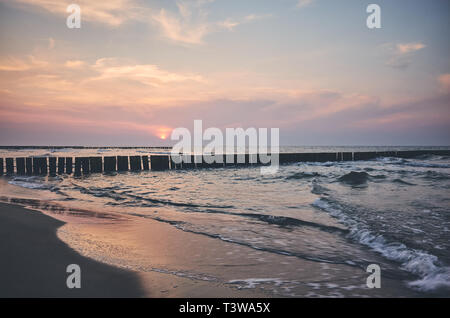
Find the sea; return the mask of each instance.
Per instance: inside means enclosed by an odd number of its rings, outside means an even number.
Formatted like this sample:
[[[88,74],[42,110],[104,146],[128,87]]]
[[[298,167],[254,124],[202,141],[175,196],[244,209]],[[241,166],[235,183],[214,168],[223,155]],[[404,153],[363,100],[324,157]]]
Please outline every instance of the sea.
[[[276,174],[261,174],[260,167],[254,166],[158,171],[123,172],[105,174],[41,176],[3,176],[0,185],[0,200],[39,209],[51,215],[71,215],[70,222],[58,231],[58,236],[70,246],[82,254],[113,265],[141,272],[152,271],[199,281],[213,282],[237,290],[258,290],[270,297],[407,297],[450,297],[450,156],[423,155],[412,159],[388,157],[364,161],[326,162],[306,162],[281,165]],[[123,242],[123,236],[106,240],[86,230],[77,230],[77,223],[92,222],[101,226],[114,219],[120,221],[121,217],[138,222],[162,223],[170,229],[159,248],[171,250],[171,255],[158,258],[145,249],[155,239],[150,226],[147,234],[139,231],[139,242],[131,247]],[[171,150],[152,148],[99,148],[0,149],[0,157],[55,156],[97,156],[166,154]],[[434,149],[450,149],[442,147],[282,147],[280,152],[388,151]],[[180,255],[168,245],[174,232],[194,240]],[[366,279],[371,273],[366,270],[371,263],[380,267],[381,289],[368,288]],[[128,227],[127,238],[134,236]]]

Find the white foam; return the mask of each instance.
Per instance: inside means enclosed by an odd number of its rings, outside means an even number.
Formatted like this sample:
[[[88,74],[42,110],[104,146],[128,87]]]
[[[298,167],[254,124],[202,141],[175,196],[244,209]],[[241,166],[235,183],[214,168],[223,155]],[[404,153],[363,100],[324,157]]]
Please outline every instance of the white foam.
[[[48,189],[49,185],[37,180],[36,178],[32,177],[28,178],[15,178],[11,180],[8,182],[9,184],[25,188],[32,189]]]
[[[389,242],[381,235],[372,233],[362,222],[353,218],[342,212],[342,210],[333,206],[323,198],[318,198],[313,205],[329,213],[338,219],[349,228],[350,232],[349,236],[353,239],[364,245],[368,246],[388,259],[402,263],[402,269],[421,277],[421,279],[409,283],[410,286],[423,291],[431,291],[440,288],[450,288],[450,267],[439,267],[437,257],[424,251],[409,248],[402,243],[396,242]]]
[[[284,283],[281,279],[277,278],[248,278],[250,279],[238,280],[232,280],[228,281],[228,284],[244,284],[244,288],[254,288],[261,284],[268,283],[274,283],[276,287],[277,286],[279,286]]]

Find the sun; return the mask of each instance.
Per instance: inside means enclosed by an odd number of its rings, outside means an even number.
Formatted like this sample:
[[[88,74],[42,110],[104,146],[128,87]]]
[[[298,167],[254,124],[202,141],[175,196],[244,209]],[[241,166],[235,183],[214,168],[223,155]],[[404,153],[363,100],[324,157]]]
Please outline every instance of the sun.
[[[165,140],[167,138],[166,134],[160,134],[159,138],[163,140]]]

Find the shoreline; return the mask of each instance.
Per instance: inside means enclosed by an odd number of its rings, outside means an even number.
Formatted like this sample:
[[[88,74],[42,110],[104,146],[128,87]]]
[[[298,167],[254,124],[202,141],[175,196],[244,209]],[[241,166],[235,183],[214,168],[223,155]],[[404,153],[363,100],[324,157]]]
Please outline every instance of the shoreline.
[[[38,211],[27,209],[18,205],[0,203],[0,253],[2,261],[0,263],[0,297],[144,297],[144,291],[136,274],[132,272],[101,263],[80,255],[57,237],[56,232],[65,223],[42,213]],[[81,269],[81,289],[69,289],[66,285],[67,276],[66,269],[69,264],[78,264]]]
[[[252,290],[238,290],[214,281],[203,281],[181,276],[168,272],[127,270],[121,266],[112,265],[81,254],[62,239],[58,233],[63,226],[70,225],[59,217],[17,204],[0,202],[0,253],[1,257],[0,268],[0,298],[56,298],[140,298],[144,297],[155,298],[189,298],[236,297],[246,298],[253,297],[267,297],[269,295]],[[81,269],[81,289],[69,289],[66,285],[66,280],[70,273],[66,273],[66,267],[71,264],[78,264]],[[105,223],[89,223],[88,230],[113,234]],[[113,226],[124,226],[126,222],[113,223]],[[161,230],[158,224],[150,224],[151,227]],[[161,235],[167,234],[164,227]]]

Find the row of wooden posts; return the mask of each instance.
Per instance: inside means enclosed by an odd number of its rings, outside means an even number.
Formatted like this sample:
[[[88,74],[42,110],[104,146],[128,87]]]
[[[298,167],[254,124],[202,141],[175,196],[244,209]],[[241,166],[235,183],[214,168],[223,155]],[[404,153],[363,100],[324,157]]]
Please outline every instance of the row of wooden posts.
[[[6,169],[6,174],[12,174],[16,173],[20,175],[43,175],[48,174],[52,175],[61,174],[73,174],[77,175],[95,173],[122,171],[130,171],[150,170],[150,165],[152,170],[166,170],[170,168],[169,156],[153,155],[155,156],[116,156],[94,157],[30,157],[4,158],[0,158],[0,175],[4,174],[4,165]]]
[[[236,155],[231,155],[234,159],[230,162],[230,155],[223,155],[222,162],[209,163],[205,155],[200,159],[201,155],[183,156],[184,160],[181,164],[173,157],[169,155],[117,156],[93,157],[32,157],[0,158],[0,174],[39,175],[73,174],[77,175],[95,173],[122,171],[136,171],[147,170],[160,171],[172,169],[215,168],[227,166],[262,164],[263,161],[258,154],[245,154],[240,158]],[[378,157],[389,157],[412,158],[422,155],[450,155],[450,150],[422,150],[418,151],[399,151],[377,152],[339,152],[317,153],[279,153],[279,164],[301,162],[355,161],[358,160],[367,160],[374,159]]]

